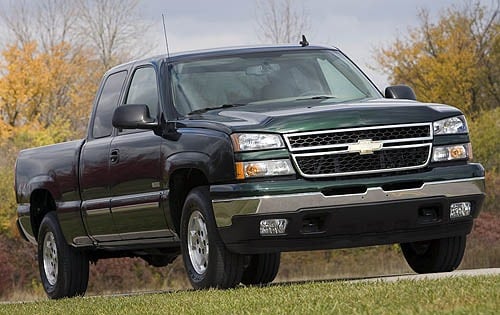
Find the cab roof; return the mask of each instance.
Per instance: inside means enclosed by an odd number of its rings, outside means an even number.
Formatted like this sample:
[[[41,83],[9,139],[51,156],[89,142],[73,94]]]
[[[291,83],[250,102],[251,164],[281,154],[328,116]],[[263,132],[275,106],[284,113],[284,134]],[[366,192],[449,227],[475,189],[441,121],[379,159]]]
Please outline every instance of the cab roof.
[[[135,60],[116,66],[109,70],[114,72],[119,69],[127,68],[131,65],[137,63],[149,63],[160,64],[161,62],[166,60],[175,62],[183,60],[196,59],[203,57],[211,57],[228,56],[249,53],[291,51],[331,50],[337,50],[339,48],[316,45],[311,45],[304,47],[297,45],[274,45],[270,46],[266,45],[264,46],[247,46],[227,47],[199,50],[171,53],[170,55],[164,54],[146,58]]]

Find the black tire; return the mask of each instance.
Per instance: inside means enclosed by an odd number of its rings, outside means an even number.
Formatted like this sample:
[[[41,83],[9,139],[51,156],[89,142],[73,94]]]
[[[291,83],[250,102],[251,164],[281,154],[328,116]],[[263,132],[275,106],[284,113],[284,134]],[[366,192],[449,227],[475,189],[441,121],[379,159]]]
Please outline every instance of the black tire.
[[[466,236],[464,235],[452,237],[427,241],[400,244],[404,256],[409,266],[417,273],[426,273],[447,272],[455,270],[461,263],[464,253],[466,245]]]
[[[207,187],[198,187],[191,190],[187,196],[184,205],[182,213],[180,230],[181,236],[181,250],[186,271],[193,288],[197,289],[218,288],[226,289],[234,287],[240,283],[243,272],[244,262],[244,256],[228,251],[219,236],[215,221],[213,214],[212,204]],[[190,248],[189,241],[193,245]],[[196,231],[191,234],[190,231]],[[190,221],[192,224],[190,228]]]
[[[60,228],[55,212],[49,212],[43,219],[41,223],[38,235],[38,261],[42,284],[49,298],[54,299],[58,299],[68,297],[81,296],[85,294],[88,285],[89,269],[89,260],[85,253],[68,245]],[[46,255],[46,259],[44,261],[44,255]]]
[[[278,272],[280,264],[280,252],[276,253],[271,253],[251,255],[250,257],[250,261],[243,274],[241,283],[248,285],[257,285],[268,284],[274,280]]]

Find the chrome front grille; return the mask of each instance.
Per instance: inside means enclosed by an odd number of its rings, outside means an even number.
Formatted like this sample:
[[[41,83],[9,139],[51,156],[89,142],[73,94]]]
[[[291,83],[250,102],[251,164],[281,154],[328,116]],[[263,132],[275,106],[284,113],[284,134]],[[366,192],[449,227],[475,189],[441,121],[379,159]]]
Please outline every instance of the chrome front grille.
[[[382,170],[393,169],[399,169],[418,166],[425,165],[429,155],[430,145],[426,145],[418,147],[401,148],[377,151],[372,154],[361,155],[358,153],[326,154],[318,156],[299,156],[295,158],[297,165],[303,173],[312,176],[326,174],[339,174],[352,173],[357,174],[361,172],[365,173],[370,172],[378,172]]]
[[[405,170],[421,168],[428,164],[432,149],[432,130],[430,122],[421,124],[412,124],[343,129],[313,132],[297,133],[285,135],[285,140],[292,154],[292,158],[301,175],[308,177],[321,177],[351,175]]]

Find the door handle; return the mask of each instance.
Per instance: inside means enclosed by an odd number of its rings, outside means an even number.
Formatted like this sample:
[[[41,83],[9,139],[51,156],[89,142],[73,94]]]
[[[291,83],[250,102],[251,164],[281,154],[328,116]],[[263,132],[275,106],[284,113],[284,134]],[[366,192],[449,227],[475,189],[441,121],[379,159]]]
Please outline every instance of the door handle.
[[[112,164],[117,164],[119,161],[119,150],[117,149],[113,149],[110,154],[110,160]]]

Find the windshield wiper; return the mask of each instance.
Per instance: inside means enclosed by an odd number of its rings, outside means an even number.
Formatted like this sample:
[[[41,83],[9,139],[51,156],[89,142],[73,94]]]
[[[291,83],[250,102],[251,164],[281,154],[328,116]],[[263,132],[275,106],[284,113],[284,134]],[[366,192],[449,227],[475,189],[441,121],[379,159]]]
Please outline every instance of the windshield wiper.
[[[226,108],[229,108],[241,106],[247,105],[243,103],[233,103],[231,104],[224,104],[217,106],[204,108],[195,110],[189,113],[188,114],[188,115],[205,113],[206,112],[212,110],[222,109]]]
[[[309,96],[301,98],[297,98],[296,100],[312,100],[323,99],[327,99],[336,98],[335,96],[331,95],[312,95],[314,96]]]

